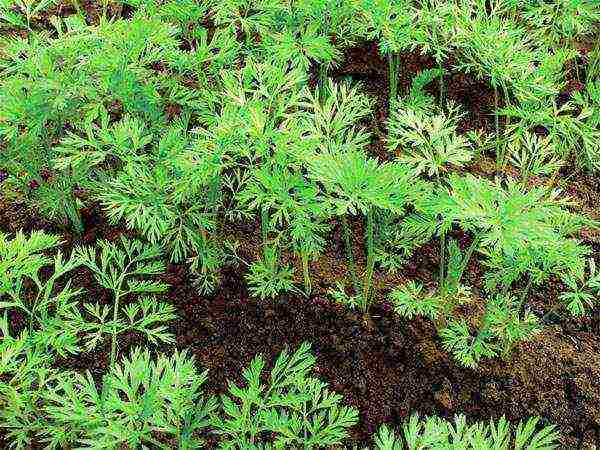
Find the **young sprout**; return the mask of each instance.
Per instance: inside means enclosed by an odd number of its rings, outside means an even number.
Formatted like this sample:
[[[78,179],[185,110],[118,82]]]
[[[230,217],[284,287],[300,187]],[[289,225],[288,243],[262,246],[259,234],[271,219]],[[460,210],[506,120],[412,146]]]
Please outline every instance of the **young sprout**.
[[[540,418],[531,418],[524,422],[520,422],[514,430],[510,423],[503,417],[496,421],[490,421],[489,424],[480,422],[469,425],[464,415],[457,415],[453,422],[435,416],[420,418],[418,414],[413,414],[402,426],[399,433],[395,433],[385,425],[381,426],[375,436],[374,441],[376,450],[415,450],[421,448],[442,448],[449,445],[466,450],[506,450],[510,449],[519,450],[550,450],[558,448],[558,443],[560,436],[553,425],[539,427]],[[511,446],[513,439],[515,444]]]
[[[470,366],[476,365],[481,356],[507,355],[514,343],[531,335],[537,329],[535,317],[528,313],[521,317],[521,308],[532,284],[540,284],[552,274],[560,276],[573,273],[583,274],[583,265],[589,249],[569,237],[584,225],[585,221],[564,210],[565,203],[544,188],[527,189],[515,181],[491,183],[474,177],[451,174],[448,179],[448,188],[441,187],[434,196],[415,204],[420,220],[408,218],[406,223],[415,223],[430,237],[439,232],[441,243],[440,284],[435,294],[423,294],[423,288],[415,283],[408,284],[394,292],[391,297],[398,313],[408,316],[425,315],[435,321],[449,350],[464,364]],[[454,316],[455,307],[471,299],[461,282],[470,260],[476,252],[485,256],[483,263],[494,271],[486,276],[486,288],[491,291],[501,291],[498,297],[487,304],[482,326],[478,334],[473,336],[466,322]],[[456,226],[473,234],[472,242],[465,251],[461,250],[455,240],[446,241],[447,232]],[[515,300],[510,294],[511,285],[525,275],[529,278],[519,300]]]
[[[328,200],[333,206],[335,214],[341,217],[350,269],[356,293],[360,293],[360,308],[366,315],[372,300],[372,283],[376,256],[374,240],[376,210],[388,210],[400,215],[409,203],[419,196],[423,187],[416,179],[412,170],[406,166],[395,163],[379,163],[376,159],[368,157],[364,152],[354,149],[314,155],[308,162],[309,176],[324,187]],[[364,278],[360,288],[354,263],[352,246],[349,237],[350,232],[347,220],[347,215],[355,215],[360,213],[366,217],[365,232],[366,252],[367,258]]]
[[[426,35],[419,22],[417,11],[410,0],[361,0],[359,8],[359,16],[356,20],[360,20],[360,25],[365,36],[369,39],[378,40],[380,52],[388,58],[389,103],[391,103],[397,98],[400,66],[401,62],[400,54],[405,51],[411,51],[426,43]]]
[[[161,274],[165,269],[165,264],[157,259],[162,255],[158,247],[143,244],[142,242],[121,237],[121,242],[117,244],[106,241],[99,241],[100,250],[98,254],[94,248],[78,247],[74,253],[76,260],[90,269],[102,287],[111,291],[113,297],[112,314],[108,305],[102,306],[98,303],[94,305],[86,304],[86,310],[98,323],[88,322],[86,327],[88,348],[93,348],[103,340],[106,334],[110,335],[111,342],[110,353],[110,367],[114,370],[117,350],[117,335],[127,330],[136,330],[142,332],[153,342],[173,342],[173,338],[165,326],[160,324],[175,318],[175,309],[170,305],[158,302],[152,297],[144,297],[139,301],[122,307],[125,297],[130,294],[140,295],[161,293],[167,289],[167,284],[143,278]]]
[[[211,423],[227,448],[246,448],[250,446],[258,448],[274,443],[275,448],[296,448],[315,449],[339,446],[347,436],[349,428],[358,422],[358,411],[354,408],[342,404],[342,396],[329,390],[327,384],[310,374],[316,363],[309,344],[304,342],[295,352],[291,353],[286,349],[277,357],[269,376],[264,376],[265,360],[260,356],[256,356],[242,373],[244,380],[243,387],[230,382],[228,393],[222,396],[223,407],[219,415],[213,415]],[[273,441],[266,440],[273,437]]]
[[[448,170],[448,166],[462,167],[472,159],[473,153],[469,141],[463,136],[458,134],[456,130],[458,120],[460,116],[452,107],[447,114],[443,113],[432,115],[419,110],[405,109],[397,109],[392,111],[388,123],[388,149],[397,155],[398,160],[415,168],[416,175],[422,174],[439,179],[441,174]]]

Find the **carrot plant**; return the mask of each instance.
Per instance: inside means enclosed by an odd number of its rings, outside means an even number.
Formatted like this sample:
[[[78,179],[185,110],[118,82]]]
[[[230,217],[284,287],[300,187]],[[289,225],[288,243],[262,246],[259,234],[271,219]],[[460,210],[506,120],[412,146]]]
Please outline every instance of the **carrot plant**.
[[[389,93],[388,98],[391,103],[398,96],[398,85],[401,66],[401,53],[414,50],[425,43],[426,36],[417,19],[417,7],[411,0],[395,0],[391,1],[381,0],[363,0],[359,5],[358,28],[367,39],[374,39],[378,41],[381,54],[386,56],[388,60],[388,73]]]
[[[547,281],[552,274],[559,276],[582,275],[589,249],[570,236],[585,224],[585,220],[573,215],[564,208],[567,204],[542,188],[525,189],[518,182],[508,182],[506,186],[481,180],[474,177],[450,174],[447,187],[441,187],[435,195],[417,206],[421,211],[419,216],[406,219],[424,232],[439,233],[442,248],[440,252],[439,285],[436,293],[426,293],[420,284],[411,283],[395,291],[392,296],[398,312],[404,316],[425,315],[437,324],[447,348],[466,366],[475,366],[481,357],[508,354],[514,343],[526,338],[538,329],[537,318],[526,311],[522,317],[523,302],[532,286]],[[478,253],[485,257],[483,264],[491,269],[485,277],[487,291],[500,293],[486,302],[486,310],[480,330],[475,338],[470,333],[467,323],[455,317],[456,307],[472,301],[470,290],[461,282],[473,256]],[[472,234],[471,244],[463,251],[454,240],[446,240],[447,235],[456,226]],[[510,296],[510,287],[524,276],[528,281],[517,299]]]
[[[171,305],[159,302],[153,297],[148,295],[164,292],[168,286],[163,283],[143,278],[164,272],[164,264],[156,259],[161,256],[158,247],[147,246],[138,241],[121,238],[120,246],[103,240],[99,243],[100,251],[97,256],[95,248],[81,247],[75,250],[75,258],[92,271],[96,279],[102,287],[111,291],[113,306],[87,303],[84,306],[86,313],[92,320],[82,320],[81,327],[85,334],[85,344],[87,349],[91,349],[103,343],[106,338],[110,337],[110,367],[114,368],[117,355],[117,336],[125,331],[134,330],[144,334],[153,343],[168,343],[174,340],[163,323],[175,318],[174,309]],[[133,302],[125,304],[127,295],[147,295]]]
[[[309,160],[309,169],[310,177],[323,185],[328,199],[333,205],[335,214],[341,218],[347,255],[354,284],[355,294],[359,296],[358,305],[362,313],[367,313],[372,302],[372,287],[376,256],[374,239],[375,235],[375,215],[377,210],[391,211],[396,214],[403,214],[406,206],[419,197],[421,186],[410,169],[403,165],[392,163],[381,164],[358,149],[340,150],[316,155]],[[365,232],[366,264],[364,278],[359,282],[357,271],[354,263],[353,248],[351,244],[348,216],[355,216],[359,214],[365,216]]]
[[[316,362],[308,344],[280,354],[265,377],[266,360],[258,356],[218,401],[202,393],[208,374],[198,370],[188,352],[155,355],[140,347],[122,355],[122,334],[136,331],[153,346],[169,349],[176,343],[166,323],[175,318],[175,307],[156,298],[168,288],[157,279],[174,262],[203,296],[214,295],[231,260],[240,261],[242,290],[264,301],[301,290],[308,297],[319,297],[332,280],[315,278],[337,254],[335,244],[339,227],[351,290],[340,281],[333,297],[367,315],[389,286],[379,269],[408,280],[389,293],[395,312],[407,318],[426,316],[437,328],[443,347],[462,365],[475,368],[486,357],[508,357],[520,342],[534,338],[550,314],[584,315],[598,304],[600,283],[591,247],[580,241],[583,229],[599,225],[573,212],[579,207],[559,189],[583,170],[592,179],[600,167],[600,95],[597,32],[600,16],[597,0],[524,1],[508,0],[235,0],[196,2],[189,0],[126,0],[125,4],[101,2],[101,13],[85,11],[75,2],[77,13],[50,0],[0,0],[0,204],[22,204],[63,229],[75,249],[64,256],[59,237],[41,231],[0,234],[0,426],[12,447],[22,449],[44,445],[50,448],[107,447],[198,448],[209,435],[219,448],[341,448],[359,416],[310,372]],[[453,422],[412,417],[397,434],[384,427],[374,437],[375,448],[398,449],[437,445],[465,448],[554,448],[555,432],[532,419],[512,429],[506,421],[469,426],[462,417]],[[63,371],[57,359],[108,346],[108,370],[103,374]],[[544,318],[530,304],[531,293],[552,281],[560,289]],[[108,304],[73,287],[83,265],[110,297]],[[104,219],[134,238],[96,242],[89,227]],[[429,255],[438,266],[437,281],[426,285],[410,276]],[[388,60],[379,68],[377,55],[362,55],[373,47]],[[12,227],[12,207],[1,218]],[[486,162],[495,156],[495,174]]]
[[[454,418],[454,422],[436,417],[427,417],[421,418],[415,414],[404,422],[398,434],[385,425],[381,426],[373,438],[376,450],[414,450],[427,446],[434,448],[449,446],[459,447],[468,450],[474,449],[489,450],[548,450],[557,448],[560,435],[552,425],[540,426],[540,419],[535,417],[519,423],[515,428],[503,417],[496,421],[492,421],[488,424],[481,423],[467,424],[465,416],[459,415]]]
[[[180,449],[199,448],[205,442],[199,435],[209,424],[209,416],[216,408],[216,400],[203,394],[203,385],[207,379],[207,371],[198,372],[188,352],[176,352],[168,357],[160,353],[155,359],[148,350],[134,348],[103,376],[101,386],[97,385],[91,374],[66,371],[60,373],[44,393],[43,400],[48,426],[41,431],[42,441],[53,447],[72,445],[89,445],[111,448],[122,445],[137,447],[152,445],[158,448],[167,448],[158,436],[168,437]]]
[[[212,423],[217,434],[223,436],[222,448],[241,448],[261,446],[265,441],[265,435],[272,435],[275,447],[316,449],[341,444],[347,435],[347,429],[358,421],[358,411],[341,403],[342,397],[328,389],[327,384],[309,375],[317,360],[311,353],[309,344],[305,343],[292,353],[285,350],[278,356],[267,379],[263,382],[261,378],[265,365],[264,359],[258,355],[242,373],[246,385],[242,387],[230,382],[228,393],[222,396],[222,413],[214,416]]]
[[[23,315],[28,337],[40,344],[41,348],[51,349],[61,355],[77,353],[79,349],[77,336],[82,330],[77,324],[79,315],[76,306],[76,301],[82,290],[72,288],[70,280],[65,281],[70,272],[80,265],[79,261],[73,257],[66,258],[59,250],[54,257],[47,256],[46,252],[56,249],[60,243],[60,237],[36,230],[29,235],[19,232],[12,238],[0,232],[0,310],[5,315],[10,310],[14,310]],[[49,276],[42,276],[42,269],[52,269]]]
[[[529,78],[533,56],[530,48],[531,44],[525,30],[513,22],[498,16],[489,15],[481,8],[476,7],[472,10],[468,10],[459,16],[456,28],[457,36],[457,45],[460,57],[459,67],[468,72],[474,72],[480,77],[487,77],[494,90],[494,110],[496,141],[496,148],[498,164],[502,165],[502,157],[500,149],[501,135],[499,116],[500,98],[503,97],[507,103],[510,99],[510,94],[512,90]]]

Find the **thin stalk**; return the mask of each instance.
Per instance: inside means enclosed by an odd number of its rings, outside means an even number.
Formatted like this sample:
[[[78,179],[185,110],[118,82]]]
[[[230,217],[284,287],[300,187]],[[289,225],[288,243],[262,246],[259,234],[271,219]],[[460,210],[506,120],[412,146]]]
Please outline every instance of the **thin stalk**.
[[[28,310],[23,307],[20,308],[24,310],[29,314],[29,329],[30,333],[33,332],[34,322],[34,315],[32,311],[31,314]]]
[[[398,72],[400,63],[399,60],[399,55],[392,53],[388,54],[389,84],[389,101],[390,103],[397,98],[398,92]]]
[[[498,111],[499,105],[498,90],[496,85],[494,83],[494,112],[495,122],[496,144],[496,168],[498,172],[500,166],[501,158],[500,145],[499,118]]]
[[[261,209],[261,232],[263,247],[263,252],[266,257],[266,248],[268,241],[268,212],[265,208]]]
[[[304,282],[305,289],[306,295],[310,296],[311,290],[311,282],[309,272],[309,260],[308,255],[306,252],[302,252],[301,259],[302,259],[302,263]]]
[[[466,268],[475,250],[479,245],[483,237],[483,232],[480,232],[474,239],[467,251],[462,261],[458,275],[457,284],[459,283]]]
[[[304,429],[304,442],[308,442],[308,429],[310,429],[310,423],[308,419],[308,414],[306,410],[306,403],[302,403],[302,410]]]
[[[371,288],[374,270],[375,259],[374,238],[374,212],[372,207],[367,214],[366,234],[367,252],[367,261],[366,274],[363,286],[363,312],[366,313],[370,302]]]
[[[440,253],[439,276],[439,283],[441,295],[444,296],[446,295],[446,290],[445,267],[445,257],[446,239],[446,235],[445,230],[442,230],[440,236]]]
[[[531,287],[532,283],[532,277],[530,276],[528,280],[527,284],[525,288],[521,294],[520,299],[520,304],[523,304],[524,300],[525,301]]]
[[[327,73],[327,68],[325,64],[321,64],[318,71],[319,75],[319,83],[322,88],[324,88],[326,84],[328,72]]]
[[[573,61],[574,61],[574,66],[576,74],[576,78],[578,82],[582,82],[581,81],[579,66],[578,59],[579,53],[577,53]],[[574,39],[570,41],[571,47],[572,48],[576,48],[575,44],[574,43]]]
[[[110,361],[110,365],[111,369],[114,368],[116,357],[117,330],[117,325],[116,327],[118,316],[119,304],[121,295],[120,292],[115,294],[115,302],[113,310],[113,322],[111,344]]]
[[[341,216],[342,229],[345,247],[347,257],[348,261],[348,265],[350,270],[354,289],[357,295],[360,291],[360,284],[357,277],[356,268],[352,247],[350,232],[350,228],[347,219],[345,215]]]
[[[122,292],[122,288],[126,278],[129,273],[129,269],[133,263],[131,260],[124,268],[123,272],[120,276],[116,285],[115,284],[116,288],[113,289],[115,297],[115,302],[113,310],[113,323],[111,343],[110,362],[110,366],[111,370],[114,369],[116,357],[117,331],[117,323],[120,299],[123,295],[129,292]]]
[[[442,60],[438,61],[438,67],[440,71],[439,82],[439,102],[440,108],[442,108],[443,110],[444,102],[444,94],[445,90],[444,73],[443,69]]]
[[[75,198],[71,193],[71,201],[68,201],[66,205],[66,214],[75,229],[76,233],[80,235],[84,232],[84,225],[82,217],[78,209],[76,203]]]

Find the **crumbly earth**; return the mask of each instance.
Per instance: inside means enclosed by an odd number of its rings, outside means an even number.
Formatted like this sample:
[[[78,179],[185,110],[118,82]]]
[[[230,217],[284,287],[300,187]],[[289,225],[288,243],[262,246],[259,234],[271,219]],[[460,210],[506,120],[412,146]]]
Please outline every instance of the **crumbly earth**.
[[[397,425],[413,412],[451,417],[461,412],[474,421],[504,416],[513,421],[536,415],[557,426],[563,435],[563,449],[593,449],[600,446],[600,309],[595,309],[587,318],[575,319],[550,314],[544,331],[534,340],[518,347],[508,360],[487,360],[476,370],[465,369],[454,363],[443,349],[432,324],[422,319],[406,321],[394,316],[384,296],[395,285],[409,279],[418,279],[427,285],[433,283],[438,264],[437,246],[432,242],[417,250],[401,273],[395,276],[379,274],[375,280],[379,297],[368,321],[331,301],[326,292],[336,281],[348,278],[340,230],[334,227],[328,252],[310,266],[315,285],[312,296],[286,295],[274,301],[261,301],[250,298],[245,286],[243,266],[224,269],[220,290],[210,298],[198,296],[193,284],[193,279],[184,265],[170,265],[162,280],[172,285],[165,297],[176,306],[180,318],[170,325],[179,349],[189,348],[199,366],[209,370],[206,393],[217,394],[226,391],[227,380],[240,381],[240,372],[258,352],[271,360],[286,346],[294,348],[304,341],[310,342],[317,357],[316,374],[360,411],[361,421],[352,430],[353,441],[363,445],[382,422]],[[330,75],[335,77],[350,76],[362,82],[364,90],[376,96],[374,117],[366,125],[375,133],[370,151],[383,158],[388,157],[384,148],[385,122],[388,113],[386,64],[372,42],[347,51],[345,63]],[[0,230],[5,232],[38,229],[64,233],[64,251],[78,244],[92,244],[100,239],[114,240],[125,231],[123,226],[108,224],[99,209],[93,205],[84,212],[86,228],[82,236],[74,236],[45,222],[17,201],[0,198]],[[492,92],[488,86],[465,75],[450,71],[446,79],[448,97],[463,106],[467,113],[460,130],[491,128]],[[600,185],[593,177],[578,175],[565,180],[561,187],[576,199],[580,210],[597,218],[600,201]],[[107,347],[91,353],[56,361],[56,367],[90,371],[99,381],[107,366]],[[255,223],[229,230],[226,234],[241,241],[240,256],[249,261],[257,256],[260,244]],[[542,317],[553,305],[560,286],[555,282],[532,294],[527,305]],[[86,290],[85,298],[109,302],[108,293],[96,284],[88,271],[80,268],[73,277],[73,284]],[[411,53],[404,58],[401,87],[406,88],[415,72],[435,66],[432,59]],[[358,264],[363,265],[362,224],[358,220],[353,223]],[[133,333],[121,337],[119,348],[123,352],[136,345],[146,345],[138,336]],[[477,288],[482,271],[476,260],[468,270],[468,282]],[[469,169],[483,176],[489,175],[485,158]],[[597,250],[598,236],[591,234],[582,237]],[[13,312],[10,320],[17,330],[24,320]],[[467,245],[470,236],[457,235]]]

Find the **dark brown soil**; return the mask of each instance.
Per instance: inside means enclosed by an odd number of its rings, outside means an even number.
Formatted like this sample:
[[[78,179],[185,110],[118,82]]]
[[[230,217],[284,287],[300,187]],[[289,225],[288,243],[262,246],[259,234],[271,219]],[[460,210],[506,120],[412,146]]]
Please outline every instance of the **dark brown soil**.
[[[312,297],[286,295],[272,302],[250,299],[245,285],[243,268],[229,268],[224,271],[222,287],[213,298],[203,298],[197,294],[187,269],[180,265],[170,265],[163,279],[172,286],[165,297],[177,307],[179,319],[170,325],[180,349],[189,348],[200,366],[209,370],[208,394],[225,392],[227,380],[240,381],[240,372],[258,352],[272,360],[286,345],[294,348],[304,341],[310,342],[317,357],[317,374],[360,411],[361,422],[352,429],[352,438],[359,443],[366,443],[370,434],[382,423],[399,424],[411,413],[437,414],[447,418],[462,412],[470,419],[485,420],[502,416],[515,421],[534,415],[542,417],[544,422],[555,424],[563,435],[563,449],[600,447],[600,312],[597,308],[588,318],[575,320],[552,316],[544,332],[536,339],[517,348],[508,361],[488,359],[476,370],[468,370],[456,365],[442,349],[433,325],[426,320],[404,321],[393,315],[384,296],[395,285],[409,279],[418,279],[427,284],[433,282],[438,261],[437,247],[429,243],[415,253],[402,273],[395,277],[380,275],[375,278],[379,298],[368,322],[329,299],[326,292],[338,280],[348,279],[339,228],[334,228],[327,254],[310,267],[315,286]],[[361,81],[365,90],[377,96],[374,116],[369,126],[374,132],[373,153],[385,157],[383,139],[388,108],[385,62],[371,43],[348,51],[347,60],[332,76],[350,76]],[[490,126],[491,90],[487,85],[449,70],[447,89],[449,97],[463,105],[468,112],[464,130]],[[0,202],[0,230],[7,232],[36,229],[60,232],[18,202]],[[115,239],[123,229],[108,225],[97,208],[91,207],[85,214],[86,230],[81,238],[65,233],[65,250],[78,243],[92,244],[99,239]],[[582,210],[597,215],[600,202],[600,187],[593,177],[575,177],[564,187],[578,200]],[[100,351],[56,361],[58,367],[91,371],[99,381],[106,367],[106,351]],[[559,286],[552,284],[532,295],[529,307],[542,316],[554,302]],[[251,260],[258,254],[258,234],[251,231],[230,230],[242,243],[241,257]],[[106,294],[85,270],[79,270],[74,277],[74,284],[85,288],[89,299],[105,298]],[[402,85],[406,89],[410,76],[423,68],[433,67],[433,61],[419,55],[406,55]],[[363,264],[362,223],[355,221],[354,226],[359,266]],[[121,338],[120,349],[123,353],[134,345],[144,345],[137,335],[131,334]],[[477,286],[480,280],[481,269],[475,260],[468,271],[469,282]],[[599,242],[595,236],[585,238],[591,245]],[[13,324],[20,322],[18,316],[13,316]],[[469,236],[456,236],[467,241]]]

